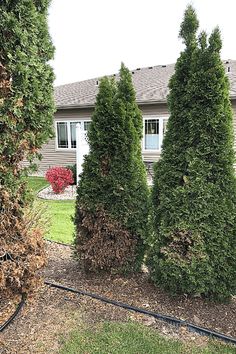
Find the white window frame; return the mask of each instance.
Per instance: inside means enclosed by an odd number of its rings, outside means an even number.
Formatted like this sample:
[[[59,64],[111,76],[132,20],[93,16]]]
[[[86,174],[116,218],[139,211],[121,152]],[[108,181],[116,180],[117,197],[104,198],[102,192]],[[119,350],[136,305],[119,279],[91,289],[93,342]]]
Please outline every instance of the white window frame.
[[[81,123],[82,129],[84,129],[84,123],[87,122],[91,122],[91,119],[79,119],[77,120],[55,120],[56,144],[56,150],[63,151],[76,151],[76,148],[72,148],[71,145],[71,128],[70,124],[73,123]],[[67,125],[68,143],[68,147],[66,148],[62,148],[58,147],[58,138],[57,123],[66,123]]]
[[[142,148],[142,152],[157,153],[155,152],[160,153],[161,151],[163,140],[164,135],[163,134],[163,121],[166,120],[168,121],[169,116],[144,116],[143,119],[143,129]],[[146,149],[145,146],[145,122],[148,120],[159,120],[159,149]]]

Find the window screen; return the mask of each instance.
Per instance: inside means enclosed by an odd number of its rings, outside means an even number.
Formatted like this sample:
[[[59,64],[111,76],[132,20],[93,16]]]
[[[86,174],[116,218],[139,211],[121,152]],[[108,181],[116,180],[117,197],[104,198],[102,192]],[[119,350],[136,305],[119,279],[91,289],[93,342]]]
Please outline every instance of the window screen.
[[[76,148],[76,126],[78,123],[82,124],[79,122],[70,122],[71,138],[71,148]]]
[[[84,130],[87,131],[88,131],[89,127],[91,123],[91,121],[85,121],[84,124]]]
[[[146,120],[145,121],[145,149],[148,150],[159,150],[160,147],[159,144],[160,137],[159,132],[159,120],[157,119],[148,119]]]
[[[68,138],[67,123],[65,122],[58,122],[57,125],[57,134],[58,144],[58,148],[68,148]]]

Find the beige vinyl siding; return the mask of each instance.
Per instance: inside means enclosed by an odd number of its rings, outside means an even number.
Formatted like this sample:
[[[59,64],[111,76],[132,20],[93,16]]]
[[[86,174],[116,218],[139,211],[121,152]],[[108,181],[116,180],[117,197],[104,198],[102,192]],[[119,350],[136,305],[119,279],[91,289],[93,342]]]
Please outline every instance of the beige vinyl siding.
[[[64,152],[61,148],[61,150],[57,150],[56,147],[56,142],[55,138],[53,138],[46,144],[44,144],[40,152],[41,153],[43,157],[41,161],[39,163],[39,170],[40,172],[44,172],[51,167],[56,166],[64,166],[74,164],[76,160],[76,151],[74,150],[70,150],[64,149]]]
[[[234,135],[234,144],[235,156],[235,160],[234,167],[236,171],[236,103],[235,99],[232,103],[233,115],[233,119]]]
[[[234,146],[236,151],[236,101],[232,103],[233,113],[233,117],[234,115],[233,119],[234,133],[235,137],[235,141]]]
[[[163,116],[169,116],[169,111],[168,113],[167,105],[165,104],[149,104],[147,105],[140,105],[139,107],[142,112],[143,115]]]
[[[145,116],[156,117],[169,117],[169,113],[166,104],[160,104],[158,105],[152,105],[142,106],[140,107],[142,111],[144,118]],[[143,151],[143,160],[146,162],[150,162],[157,161],[160,157],[160,151],[159,153],[155,152],[147,152]],[[233,112],[233,117],[234,137],[234,142],[235,156],[236,154],[236,100],[233,100],[232,102],[231,100]],[[234,165],[236,171],[236,159]]]
[[[50,167],[57,166],[64,166],[71,165],[76,163],[76,149],[57,149],[56,135],[55,137],[49,140],[48,143],[44,144],[40,152],[42,155],[42,161],[35,161],[38,165],[38,173],[45,173]],[[55,113],[54,118],[54,132],[56,133],[56,121],[77,121],[82,120],[91,119],[92,109],[72,109],[70,110],[59,110]],[[27,162],[24,161],[23,165],[27,166]]]
[[[70,165],[76,163],[76,149],[57,149],[56,135],[54,138],[50,140],[46,145],[45,143],[40,151],[42,155],[42,160],[38,162],[38,171],[44,173],[48,170],[47,169],[53,166],[63,166]],[[55,113],[54,120],[54,130],[56,133],[56,121],[76,121],[90,119],[93,111],[92,107],[91,109],[73,109],[59,110]],[[164,104],[156,105],[144,105],[140,107],[142,112],[143,116],[156,117],[168,117],[167,106]],[[143,157],[144,161],[151,162],[158,160],[160,156],[160,152],[143,152]]]
[[[38,164],[39,168],[39,172],[45,173],[47,169],[53,166],[64,166],[76,163],[76,149],[57,149],[56,145],[56,139],[55,137],[46,144],[45,143],[40,151],[43,157],[42,160]],[[74,121],[90,119],[92,114],[93,110],[92,108],[83,109],[71,109],[59,110],[55,113],[54,122],[54,131],[56,128],[56,121]],[[140,105],[141,110],[144,118],[147,117],[153,118],[164,117],[168,118],[169,116],[168,110],[166,104],[149,104],[147,105]],[[157,161],[160,157],[160,152],[151,151],[143,151],[143,160],[146,162],[152,162]],[[236,152],[236,102],[235,99],[232,103],[232,106],[234,114],[234,122],[235,142],[234,146]],[[236,162],[235,167],[236,169]]]
[[[56,135],[54,138],[50,140],[47,144],[44,144],[41,150],[41,153],[43,157],[42,161],[40,161],[39,166],[39,171],[45,172],[49,168],[53,166],[64,166],[71,165],[76,163],[76,149],[57,149]],[[91,119],[92,109],[78,109],[80,110],[74,109],[75,110],[59,110],[55,113],[54,120],[54,130],[56,133],[56,121],[77,121],[87,119]]]

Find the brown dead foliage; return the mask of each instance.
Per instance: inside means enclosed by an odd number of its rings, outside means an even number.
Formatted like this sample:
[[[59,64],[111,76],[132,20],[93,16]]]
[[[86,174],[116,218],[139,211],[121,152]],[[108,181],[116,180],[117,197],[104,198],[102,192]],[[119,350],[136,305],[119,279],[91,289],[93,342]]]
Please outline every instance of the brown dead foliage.
[[[4,98],[9,96],[11,91],[11,80],[10,75],[5,66],[0,63],[0,98]]]
[[[37,207],[29,209],[23,211],[19,201],[15,198],[4,188],[0,186],[0,291],[2,294],[7,291],[11,291],[14,293],[24,293],[33,290],[37,285],[39,280],[36,275],[36,272],[44,266],[46,261],[43,238],[44,230],[43,221],[40,222],[42,215],[40,216],[41,211]]]
[[[108,271],[124,271],[129,270],[133,262],[134,264],[135,254],[136,242],[130,232],[124,229],[117,221],[113,220],[102,210],[98,210],[95,212],[91,212],[80,207],[79,211],[80,221],[76,237],[76,250],[82,264],[87,271],[97,271],[101,270]]]
[[[168,246],[161,248],[161,253],[165,255],[169,258],[173,260],[179,261],[179,260],[183,261],[187,263],[191,263],[193,258],[196,259],[203,260],[205,255],[202,251],[203,247],[203,242],[200,234],[195,232],[195,233],[189,230],[180,230],[178,229],[173,231],[173,232],[169,234],[169,238],[170,242]]]
[[[103,176],[107,176],[109,174],[110,166],[110,158],[107,156],[103,158],[101,162],[101,175]]]

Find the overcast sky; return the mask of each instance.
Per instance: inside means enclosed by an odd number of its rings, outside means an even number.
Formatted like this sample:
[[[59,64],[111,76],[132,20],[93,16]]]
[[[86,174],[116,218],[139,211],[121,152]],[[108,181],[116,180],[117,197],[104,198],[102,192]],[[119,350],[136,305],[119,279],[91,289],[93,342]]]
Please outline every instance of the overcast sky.
[[[182,44],[178,37],[179,28],[185,8],[190,2],[186,0],[52,0],[49,12],[49,26],[53,42],[56,49],[55,58],[52,63],[56,77],[55,85],[79,81],[115,73],[119,70],[121,60],[131,69],[171,63],[175,62],[182,48]],[[236,59],[236,19],[236,0],[192,0],[192,4],[196,9],[201,29],[210,33],[215,26],[219,25],[222,35],[223,42],[222,59]]]

